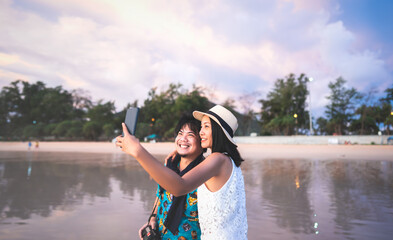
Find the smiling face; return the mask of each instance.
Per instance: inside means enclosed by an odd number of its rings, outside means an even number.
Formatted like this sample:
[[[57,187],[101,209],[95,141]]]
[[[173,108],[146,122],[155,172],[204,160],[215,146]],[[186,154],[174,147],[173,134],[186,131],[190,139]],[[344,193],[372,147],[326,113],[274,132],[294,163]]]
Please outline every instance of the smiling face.
[[[177,135],[175,140],[177,153],[181,156],[184,157],[188,157],[193,158],[198,156],[198,155],[202,153],[202,150],[199,137],[198,134],[192,131],[186,123],[179,131]]]
[[[201,128],[200,132],[201,144],[202,148],[211,148],[212,146],[212,136],[211,121],[209,117],[205,115],[202,119],[201,122]]]

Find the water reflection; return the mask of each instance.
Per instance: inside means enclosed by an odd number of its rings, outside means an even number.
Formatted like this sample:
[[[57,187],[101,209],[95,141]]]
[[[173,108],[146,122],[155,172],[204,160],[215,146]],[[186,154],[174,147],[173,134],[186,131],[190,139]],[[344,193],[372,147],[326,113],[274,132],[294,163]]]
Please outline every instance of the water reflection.
[[[144,172],[140,171],[132,171],[121,166],[110,168],[104,166],[72,164],[46,161],[31,161],[27,162],[23,161],[7,162],[0,163],[3,167],[2,180],[0,187],[1,196],[0,201],[0,208],[7,217],[18,217],[22,219],[26,219],[30,217],[32,213],[44,216],[49,216],[50,210],[60,205],[71,205],[80,204],[84,197],[88,197],[93,202],[95,197],[104,197],[109,198],[112,191],[110,181],[112,177],[120,181],[120,187],[124,194],[133,197],[135,192],[139,190],[143,201],[150,202],[152,193],[152,183]]]
[[[326,168],[331,180],[331,200],[332,204],[331,209],[334,213],[334,220],[336,224],[337,232],[347,235],[356,235],[360,233],[369,234],[369,232],[378,234],[377,236],[384,237],[383,233],[387,230],[392,234],[393,214],[393,170],[392,162],[364,161],[342,162],[344,161],[334,161],[326,164]]]
[[[64,154],[35,152],[22,153],[0,152],[0,239],[136,239],[137,230],[147,219],[154,201],[156,185],[134,160],[124,154],[93,154],[71,153]],[[249,239],[336,239],[389,239],[393,232],[393,162],[365,161],[345,161],[341,160],[323,161],[313,160],[247,159],[242,167],[245,178],[249,229]]]
[[[154,193],[156,185],[142,169],[124,155],[117,156],[92,154],[68,154],[38,153],[0,153],[0,239],[30,239],[28,232],[36,234],[43,229],[30,229],[26,227],[26,231],[22,231],[22,235],[14,238],[6,235],[9,231],[9,226],[20,225],[35,225],[44,218],[52,222],[57,216],[85,209],[95,209],[86,216],[94,221],[96,217],[116,203],[120,213],[124,212],[120,218],[126,223],[125,227],[130,224],[130,219],[137,219],[136,223],[126,229],[130,236],[123,238],[129,240],[131,236],[135,236],[138,228],[147,220],[146,216],[151,209],[154,198]],[[59,225],[55,227],[64,232],[64,228],[68,228],[77,222],[82,223],[81,219],[75,217],[75,222],[68,225]],[[105,212],[109,220],[116,222],[121,220],[113,219],[117,213],[111,212]],[[43,232],[38,239],[53,239],[54,235]],[[113,236],[100,235],[97,239],[106,239]],[[106,222],[95,225],[105,229]],[[82,239],[91,235],[86,236],[82,234],[76,239]],[[63,234],[64,238],[54,237],[60,239],[68,239]],[[127,207],[133,211],[126,211]],[[135,213],[138,217],[133,216]]]
[[[393,233],[393,167],[393,162],[365,161],[344,161],[340,160],[324,161],[266,159],[262,160],[250,159],[243,168],[245,174],[250,235],[259,239],[315,239],[317,234],[319,239],[389,239]]]
[[[294,233],[304,233],[308,234],[313,233],[313,226],[311,217],[313,212],[311,208],[307,192],[310,184],[311,166],[310,162],[291,161],[279,160],[262,161],[262,182],[261,189],[262,197],[270,207],[271,214],[280,228],[287,228]]]

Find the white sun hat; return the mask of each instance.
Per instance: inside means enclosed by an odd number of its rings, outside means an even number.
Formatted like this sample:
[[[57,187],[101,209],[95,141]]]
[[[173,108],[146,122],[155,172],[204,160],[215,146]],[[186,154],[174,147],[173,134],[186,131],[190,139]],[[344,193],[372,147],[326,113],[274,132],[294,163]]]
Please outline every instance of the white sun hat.
[[[215,121],[222,129],[226,136],[232,143],[236,145],[236,144],[233,138],[235,132],[238,127],[238,123],[236,117],[227,109],[220,105],[216,105],[210,109],[205,113],[206,112],[194,111],[193,114],[194,118],[200,121],[201,121],[204,115],[206,115]]]

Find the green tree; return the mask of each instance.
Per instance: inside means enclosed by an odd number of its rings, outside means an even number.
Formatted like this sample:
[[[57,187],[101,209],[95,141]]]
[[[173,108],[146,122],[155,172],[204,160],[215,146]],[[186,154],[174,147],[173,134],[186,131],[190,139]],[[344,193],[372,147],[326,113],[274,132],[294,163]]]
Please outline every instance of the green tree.
[[[355,109],[357,101],[361,99],[361,95],[357,91],[355,88],[346,88],[345,85],[346,81],[340,77],[334,83],[330,82],[328,86],[329,86],[331,93],[327,98],[330,102],[326,107],[325,114],[326,112],[328,120],[328,124],[332,125],[334,129],[334,133],[340,135],[349,133],[348,128],[355,114]]]
[[[0,116],[1,126],[0,130],[1,135],[11,137],[12,135],[21,136],[25,124],[22,125],[20,109],[20,105],[22,101],[22,97],[21,82],[23,82],[19,80],[17,81],[11,82],[10,86],[6,86],[2,88],[0,95],[0,102],[1,106],[0,111]]]
[[[87,122],[83,125],[83,134],[86,139],[93,140],[98,140],[98,138],[102,133],[103,130],[102,127],[99,122],[91,121]]]
[[[2,98],[0,92],[0,126],[3,126],[0,129],[0,140],[2,140],[2,137],[8,135],[7,132],[7,127],[6,127],[8,124],[8,117],[6,111],[6,104],[5,99]]]
[[[136,131],[136,137],[142,140],[144,140],[145,137],[151,134],[152,134],[151,127],[149,123],[141,122],[139,123],[138,123]]]
[[[381,99],[390,103],[392,103],[393,99],[393,86],[392,88],[387,88],[385,91],[386,95],[387,96]]]
[[[229,110],[238,120],[238,129],[235,133],[235,136],[238,136],[245,135],[245,131],[247,131],[243,129],[248,129],[251,122],[253,118],[253,116],[246,116],[242,114],[235,110],[236,106],[235,105],[235,100],[231,98],[227,98],[224,102],[219,105],[221,105]],[[245,125],[244,122],[245,121],[249,121],[245,124],[250,124],[244,127],[243,126]],[[252,114],[252,110],[249,110],[248,114]],[[258,131],[259,129],[259,124],[257,127]],[[251,118],[252,119],[247,119],[247,117]]]
[[[83,135],[83,125],[82,121],[78,120],[75,120],[71,121],[71,124],[69,128],[66,132],[65,136],[68,138],[74,139],[78,139],[82,137]]]
[[[47,88],[44,83],[39,81],[32,84],[26,81],[18,80],[11,83],[10,86],[3,87],[0,96],[0,103],[3,107],[0,113],[0,121],[5,122],[6,134],[9,135],[20,136],[24,128],[32,124],[45,124],[59,122],[68,119],[72,111],[72,95],[59,86],[54,88]]]
[[[23,139],[30,139],[35,138],[40,139],[44,134],[44,124],[42,123],[38,123],[40,124],[31,124],[24,127],[23,132]]]
[[[239,120],[239,128],[237,132],[237,134],[242,135],[248,135],[252,132],[258,132],[260,128],[258,122],[257,118],[256,120],[257,113],[255,113],[252,107],[257,99],[258,95],[259,95],[258,92],[253,92],[251,93],[246,93],[240,96],[239,98],[239,102],[243,111],[241,117],[237,120]]]
[[[74,89],[76,90],[72,90],[71,95],[72,93],[73,109],[73,119],[79,120],[83,120],[83,119],[88,111],[90,109],[93,107],[93,103],[91,97],[88,93],[88,92],[82,89]]]
[[[179,96],[180,92],[181,84],[170,84],[168,90],[164,91],[159,94],[156,93],[156,88],[152,88],[149,92],[148,97],[145,101],[141,113],[142,121],[150,124],[152,128],[152,133],[158,134],[160,136],[165,138],[167,137],[171,137],[171,134],[168,134],[173,125],[173,122],[175,122],[176,116],[174,116],[174,107],[176,98]]]
[[[49,135],[53,135],[58,138],[62,138],[75,139],[79,138],[82,136],[83,126],[82,122],[78,120],[66,120],[56,124],[52,124],[48,125],[48,129],[46,129],[47,134]]]
[[[69,129],[72,127],[72,121],[68,120],[65,120],[56,125],[56,128],[51,133],[57,137],[64,137]]]
[[[89,139],[96,140],[99,138],[104,131],[103,127],[107,124],[114,125],[115,107],[113,101],[104,102],[103,100],[99,100],[96,105],[93,105],[88,111],[86,115],[89,121],[83,125],[83,135]],[[94,129],[98,131],[93,134],[92,132]]]
[[[273,90],[268,93],[266,100],[262,99],[259,101],[262,105],[261,118],[262,128],[261,132],[264,134],[287,135],[291,135],[295,133],[295,129],[306,129],[309,114],[306,110],[306,100],[308,92],[306,86],[307,79],[303,73],[297,79],[294,74],[290,74],[284,79],[277,79]],[[295,113],[297,115],[297,119],[293,118]]]
[[[113,124],[112,123],[108,123],[103,126],[103,130],[104,134],[107,139],[111,139],[115,137],[115,128]]]
[[[378,120],[380,120],[385,126],[386,132],[389,136],[391,134],[390,131],[390,126],[393,126],[393,109],[392,105],[393,99],[393,86],[392,88],[388,88],[385,90],[386,96],[380,99],[380,103],[379,116]]]
[[[0,121],[1,125],[0,132],[0,138],[14,136],[20,139],[25,138],[50,136],[59,138],[76,139],[83,137],[87,139],[96,140],[103,134],[108,138],[121,133],[121,124],[124,120],[126,110],[132,106],[137,106],[137,101],[126,106],[123,110],[116,112],[114,102],[101,100],[96,103],[92,102],[91,98],[83,89],[78,89],[68,92],[61,87],[49,88],[42,82],[31,83],[21,80],[12,82],[9,86],[3,87],[0,93]],[[182,88],[182,84],[170,84],[167,89],[159,93],[153,87],[141,108],[136,135],[141,138],[153,133],[167,139],[172,138],[175,125],[182,114],[186,113],[190,114],[195,110],[207,111],[212,105],[204,95],[204,89],[194,86],[190,91]]]
[[[391,135],[390,128],[390,126],[393,126],[393,116],[392,114],[387,117],[386,118],[384,122],[384,124],[386,127],[386,129],[387,135]]]
[[[373,134],[377,134],[379,130],[376,120],[376,108],[373,106],[368,106],[364,104],[362,104],[355,112],[355,113],[360,115],[359,119],[352,120],[349,130],[354,133],[362,135],[369,134],[367,135]]]
[[[331,132],[331,131],[328,130],[328,123],[327,119],[323,117],[319,117],[316,121],[317,127],[318,125],[317,129],[318,135],[325,135]]]
[[[374,89],[371,89],[365,96],[361,96],[359,93],[359,97],[363,98],[363,103],[360,107],[356,109],[355,114],[356,114],[360,117],[357,119],[353,119],[350,126],[349,130],[354,133],[362,135],[367,134],[377,134],[379,130],[376,119],[377,119],[378,111],[375,105],[374,100],[374,94],[378,92]]]
[[[72,104],[72,96],[69,92],[65,90],[60,86],[53,88],[46,88],[43,82],[38,81],[37,83],[31,84],[27,82],[22,82],[23,86],[22,97],[23,101],[21,101],[19,107],[19,111],[22,116],[25,123],[29,123],[33,121],[45,123],[58,122],[65,120],[69,118],[73,109]]]
[[[156,134],[166,139],[174,138],[173,132],[178,120],[182,114],[190,114],[195,110],[206,111],[209,107],[209,102],[206,97],[203,96],[203,91],[201,88],[194,86],[192,90],[188,91],[181,89],[182,84],[170,84],[168,89],[158,94],[155,87],[149,91],[149,97],[144,101],[144,105],[141,109],[140,122],[148,123],[151,128],[150,134]]]
[[[86,116],[88,117],[90,121],[92,121],[96,122],[102,126],[106,123],[112,123],[112,122],[114,118],[115,109],[114,102],[109,101],[105,103],[104,104],[103,100],[99,100],[97,104],[92,106],[88,111]]]
[[[53,132],[56,128],[58,124],[59,123],[51,123],[46,125],[45,124],[44,131],[44,135],[47,136],[52,136],[54,135]]]

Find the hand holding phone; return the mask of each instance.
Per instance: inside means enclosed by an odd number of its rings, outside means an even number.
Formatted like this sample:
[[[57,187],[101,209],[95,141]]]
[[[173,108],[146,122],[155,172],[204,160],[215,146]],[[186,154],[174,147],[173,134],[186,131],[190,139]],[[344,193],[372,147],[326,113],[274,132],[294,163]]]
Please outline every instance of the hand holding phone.
[[[139,108],[137,107],[133,107],[129,109],[128,109],[126,113],[125,122],[127,128],[130,134],[135,135],[136,128],[138,116],[139,114]],[[124,132],[123,135],[124,137]]]

